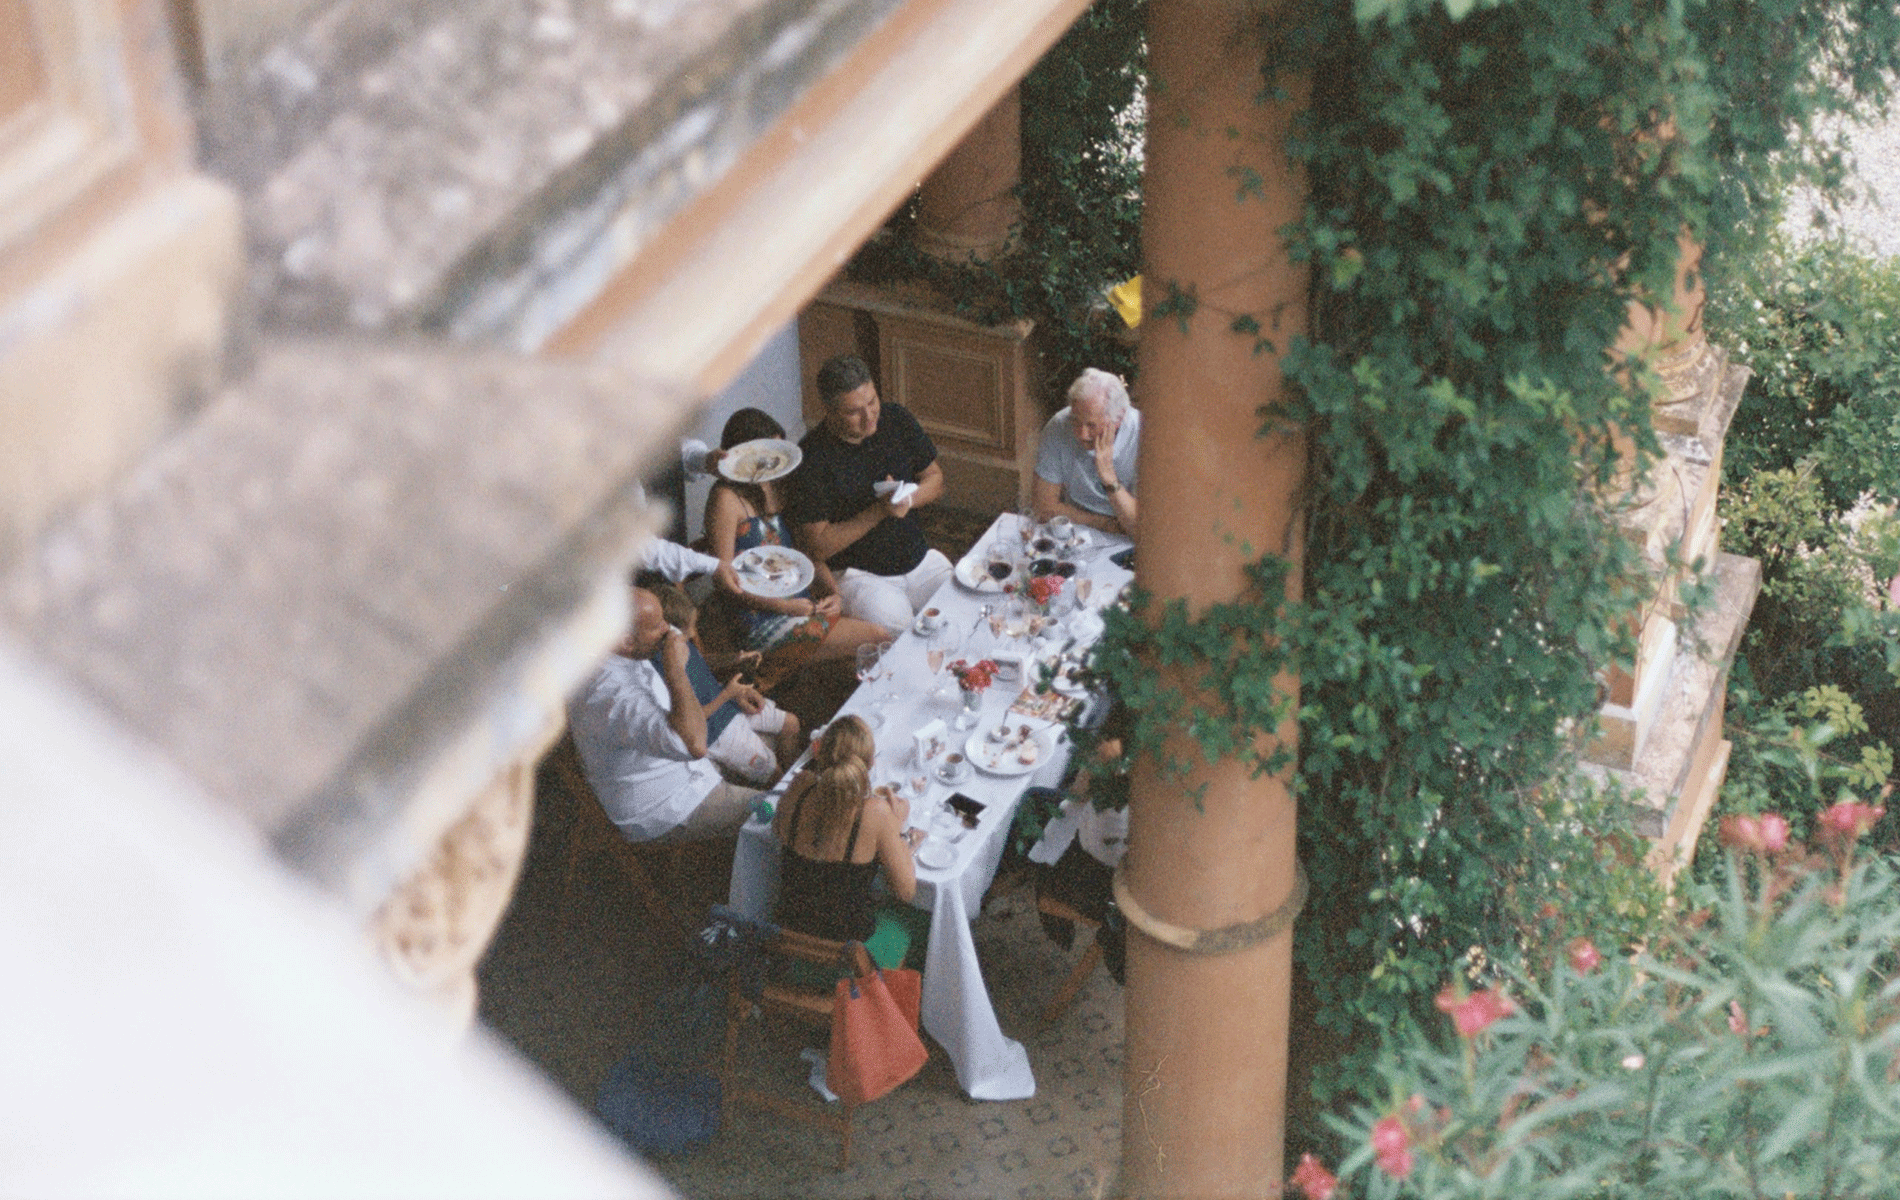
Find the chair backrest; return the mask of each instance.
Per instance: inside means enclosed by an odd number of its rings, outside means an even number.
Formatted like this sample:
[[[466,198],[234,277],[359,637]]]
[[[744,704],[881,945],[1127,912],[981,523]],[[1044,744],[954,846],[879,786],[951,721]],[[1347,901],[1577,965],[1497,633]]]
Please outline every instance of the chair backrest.
[[[585,861],[596,856],[610,859],[633,889],[638,900],[657,923],[656,927],[686,937],[692,936],[698,928],[674,902],[672,896],[657,884],[640,854],[612,822],[587,780],[571,731],[563,735],[549,756],[555,775],[573,802],[562,884],[562,907],[572,903]],[[680,845],[649,845],[649,852],[677,873]]]

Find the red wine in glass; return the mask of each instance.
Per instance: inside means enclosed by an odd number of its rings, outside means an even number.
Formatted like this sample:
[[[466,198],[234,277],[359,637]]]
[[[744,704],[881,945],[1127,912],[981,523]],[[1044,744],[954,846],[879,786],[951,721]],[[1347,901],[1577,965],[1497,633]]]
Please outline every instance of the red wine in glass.
[[[998,559],[990,560],[987,569],[991,577],[1000,583],[1009,577],[1013,570],[1012,564],[1005,559]]]

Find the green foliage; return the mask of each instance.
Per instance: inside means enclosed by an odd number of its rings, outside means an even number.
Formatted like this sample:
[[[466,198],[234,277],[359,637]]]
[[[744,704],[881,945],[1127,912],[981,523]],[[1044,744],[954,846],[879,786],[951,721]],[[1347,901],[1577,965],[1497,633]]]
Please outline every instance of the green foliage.
[[[1900,399],[1900,264],[1869,258],[1831,240],[1794,247],[1777,238],[1718,275],[1710,292],[1709,330],[1755,372],[1730,429],[1726,459],[1729,478],[1746,481],[1766,471],[1801,472],[1817,491],[1814,501],[1830,516],[1846,512],[1867,491],[1886,503],[1900,498]]]
[[[1409,1036],[1381,1061],[1381,1085],[1365,1092],[1352,1120],[1336,1122],[1350,1151],[1341,1173],[1352,1197],[1543,1200],[1572,1197],[1668,1199],[1891,1196],[1900,1159],[1900,985],[1893,977],[1893,948],[1900,935],[1900,878],[1884,858],[1856,866],[1850,843],[1835,842],[1830,855],[1808,854],[1798,843],[1778,855],[1723,859],[1711,905],[1630,958],[1606,953],[1602,966],[1565,961],[1518,976],[1512,989],[1520,1010],[1470,1038]],[[1375,1165],[1371,1134],[1380,1121],[1412,1157],[1403,1181]]]
[[[1132,376],[1133,354],[1118,317],[1105,307],[1104,292],[1140,272],[1139,147],[1142,132],[1137,103],[1145,54],[1141,0],[1098,0],[1022,81],[1022,222],[1016,250],[992,263],[946,264],[919,252],[914,245],[914,210],[906,206],[849,266],[854,277],[873,280],[924,280],[955,302],[961,315],[986,324],[1026,318],[1036,321],[1045,379],[1057,393],[1088,365]]]
[[[1729,733],[1735,747],[1722,800],[1724,807],[1747,813],[1799,788],[1825,803],[1839,787],[1869,788],[1892,774],[1892,745],[1900,740],[1900,619],[1882,599],[1882,584],[1900,573],[1900,525],[1889,509],[1900,487],[1900,266],[1867,258],[1831,241],[1794,247],[1775,239],[1748,260],[1731,264],[1711,290],[1709,328],[1755,369],[1728,435],[1722,510],[1727,548],[1761,561],[1764,581],[1731,679]]]
[[[1603,504],[1620,465],[1616,435],[1633,438],[1639,470],[1653,451],[1646,369],[1605,370],[1630,300],[1669,296],[1681,230],[1701,238],[1718,264],[1787,169],[1833,165],[1804,129],[1857,94],[1880,96],[1900,50],[1900,15],[1887,3],[1603,3],[1533,0],[1497,5],[1361,0],[1356,13],[1318,0],[1262,28],[1266,97],[1276,96],[1279,71],[1310,70],[1314,99],[1291,147],[1311,178],[1311,199],[1291,245],[1313,268],[1310,336],[1292,339],[1282,363],[1294,388],[1262,427],[1304,426],[1311,446],[1304,599],[1288,605],[1270,558],[1256,568],[1245,596],[1191,620],[1181,608],[1140,608],[1105,638],[1102,668],[1142,714],[1135,743],[1177,771],[1169,737],[1190,730],[1205,755],[1238,754],[1265,771],[1276,764],[1255,740],[1287,711],[1270,698],[1280,671],[1299,673],[1301,848],[1316,897],[1296,932],[1296,957],[1320,1027],[1339,1041],[1315,1049],[1320,1095],[1367,1079],[1378,1033],[1397,1037],[1429,1015],[1437,982],[1477,961],[1509,968],[1535,950],[1541,912],[1618,913],[1612,936],[1635,937],[1655,910],[1634,881],[1640,846],[1612,799],[1578,799],[1557,785],[1599,702],[1599,672],[1632,654],[1623,621],[1647,586]],[[1145,287],[1180,321],[1195,318],[1195,280],[1147,279]],[[1258,338],[1275,314],[1220,314],[1235,336]],[[1185,666],[1190,689],[1171,687],[1155,665]]]

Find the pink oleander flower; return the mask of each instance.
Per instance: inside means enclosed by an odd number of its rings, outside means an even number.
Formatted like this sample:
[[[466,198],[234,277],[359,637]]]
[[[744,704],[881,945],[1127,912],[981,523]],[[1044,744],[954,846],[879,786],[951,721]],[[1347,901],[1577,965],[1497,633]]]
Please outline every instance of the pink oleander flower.
[[[1338,1187],[1338,1179],[1323,1167],[1311,1153],[1304,1153],[1288,1181],[1308,1200],[1331,1200]]]
[[[1731,1032],[1746,1037],[1749,1032],[1749,1027],[1745,1012],[1738,1000],[1731,1000],[1728,1009],[1728,1026]]]
[[[1884,815],[1885,807],[1849,801],[1834,804],[1817,817],[1817,826],[1824,840],[1840,842],[1852,842],[1868,832]]]
[[[1759,816],[1758,825],[1763,848],[1768,854],[1778,854],[1786,848],[1790,835],[1789,825],[1785,818],[1775,813],[1764,813]]]
[[[1761,829],[1759,818],[1752,815],[1729,815],[1721,818],[1718,827],[1718,837],[1722,845],[1731,849],[1757,853],[1764,852],[1766,848]]]
[[[1572,940],[1567,947],[1567,958],[1573,969],[1580,975],[1587,974],[1594,970],[1602,961],[1601,953],[1592,941],[1584,937],[1579,937]]]
[[[1435,998],[1437,1008],[1451,1016],[1460,1036],[1468,1039],[1474,1037],[1501,1018],[1515,1012],[1515,1006],[1500,988],[1485,989],[1460,997],[1452,987],[1448,987]]]
[[[1403,1178],[1410,1174],[1414,1164],[1407,1130],[1399,1117],[1393,1114],[1382,1119],[1373,1126],[1371,1138],[1377,1164],[1381,1170],[1395,1178]]]

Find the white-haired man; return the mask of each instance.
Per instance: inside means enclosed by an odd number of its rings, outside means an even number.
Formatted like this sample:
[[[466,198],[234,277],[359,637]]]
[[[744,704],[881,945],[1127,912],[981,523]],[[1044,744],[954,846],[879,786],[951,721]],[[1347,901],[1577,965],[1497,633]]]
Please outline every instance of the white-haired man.
[[[1037,519],[1045,521],[1058,514],[1100,530],[1134,536],[1137,524],[1136,476],[1141,413],[1131,407],[1125,386],[1117,376],[1097,368],[1086,368],[1068,389],[1069,404],[1046,423],[1039,441],[1032,502]]]

